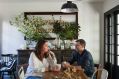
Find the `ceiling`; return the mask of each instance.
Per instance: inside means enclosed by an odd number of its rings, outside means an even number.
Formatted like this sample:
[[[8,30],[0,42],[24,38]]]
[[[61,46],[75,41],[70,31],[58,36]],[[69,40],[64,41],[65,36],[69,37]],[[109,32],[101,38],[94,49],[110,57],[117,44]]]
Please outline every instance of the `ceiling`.
[[[8,2],[6,3],[13,2],[64,2],[68,0],[0,0],[0,2]],[[100,1],[105,1],[103,0],[69,0],[72,1],[90,1],[88,2],[92,1],[90,2],[95,1],[93,2]]]

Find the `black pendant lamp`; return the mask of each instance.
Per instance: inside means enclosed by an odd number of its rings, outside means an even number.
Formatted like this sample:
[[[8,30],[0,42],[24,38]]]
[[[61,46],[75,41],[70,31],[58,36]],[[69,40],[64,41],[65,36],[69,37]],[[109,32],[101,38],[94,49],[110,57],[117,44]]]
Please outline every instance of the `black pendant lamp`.
[[[77,8],[76,4],[72,3],[72,1],[67,1],[67,3],[64,3],[62,7],[61,8],[61,12],[68,13],[78,12],[78,8]]]

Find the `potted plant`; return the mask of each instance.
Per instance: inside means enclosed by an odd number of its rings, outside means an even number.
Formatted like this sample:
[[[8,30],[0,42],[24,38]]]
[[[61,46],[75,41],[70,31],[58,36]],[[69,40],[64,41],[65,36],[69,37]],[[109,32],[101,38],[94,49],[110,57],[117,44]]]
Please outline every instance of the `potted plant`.
[[[13,25],[18,28],[19,31],[23,33],[27,42],[27,46],[28,45],[32,42],[30,41],[35,41],[36,42],[40,39],[44,38],[44,37],[48,34],[44,32],[40,32],[42,28],[43,25],[45,25],[45,21],[41,19],[43,18],[39,17],[31,16],[26,18],[25,19],[24,14],[20,14],[22,15],[19,15],[15,17],[10,20],[10,24]]]
[[[64,47],[65,49],[65,40],[70,39],[70,40],[78,38],[77,35],[78,37],[78,31],[80,31],[80,25],[79,27],[76,23],[72,22],[67,22],[55,21],[53,27],[54,34],[55,32],[62,41],[63,41]]]

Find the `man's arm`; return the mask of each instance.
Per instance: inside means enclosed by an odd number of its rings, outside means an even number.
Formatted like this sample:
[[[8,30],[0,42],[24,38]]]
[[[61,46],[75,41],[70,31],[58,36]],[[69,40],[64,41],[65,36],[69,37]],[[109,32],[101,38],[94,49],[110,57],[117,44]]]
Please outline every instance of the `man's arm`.
[[[71,57],[68,62],[71,64],[73,64],[76,60],[76,56],[77,56],[75,51],[73,51],[71,55]]]
[[[87,76],[91,77],[94,71],[94,65],[92,56],[89,54],[86,58],[86,59],[83,66],[84,68],[84,72],[85,72]]]
[[[73,51],[71,55],[71,58],[66,62],[65,60],[62,64],[62,66],[65,68],[72,66],[69,64],[73,64],[76,60],[76,52]]]

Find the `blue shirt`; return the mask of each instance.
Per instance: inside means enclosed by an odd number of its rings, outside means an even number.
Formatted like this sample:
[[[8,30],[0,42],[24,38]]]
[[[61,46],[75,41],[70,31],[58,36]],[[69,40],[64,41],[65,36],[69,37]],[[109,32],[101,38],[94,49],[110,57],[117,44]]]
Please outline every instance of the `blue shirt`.
[[[83,68],[86,75],[90,77],[91,77],[94,71],[94,65],[92,56],[89,51],[88,51],[85,49],[82,54],[81,54],[75,50],[72,52],[71,57],[69,61],[70,64],[74,64],[72,63],[77,62],[77,64]]]

